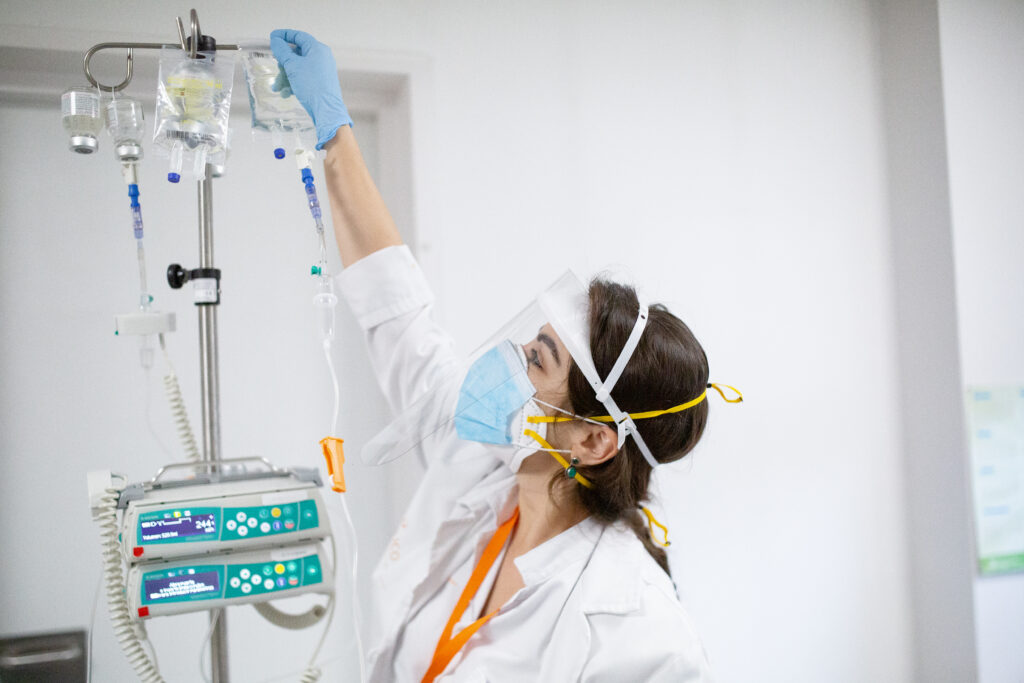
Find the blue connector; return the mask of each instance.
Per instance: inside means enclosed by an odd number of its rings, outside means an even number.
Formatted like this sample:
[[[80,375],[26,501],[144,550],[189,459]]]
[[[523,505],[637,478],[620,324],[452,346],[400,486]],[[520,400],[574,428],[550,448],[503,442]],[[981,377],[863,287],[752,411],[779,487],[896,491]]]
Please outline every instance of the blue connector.
[[[167,176],[168,181],[172,183],[178,183],[180,179],[180,174],[172,172],[169,172]]]
[[[318,230],[322,230],[322,213],[315,187],[313,175],[309,168],[304,168],[300,171],[311,213],[317,225]]]
[[[141,212],[141,206],[138,199],[140,194],[138,185],[133,183],[129,185],[129,193],[134,237],[138,240],[143,239],[143,224]]]
[[[274,155],[276,159],[283,159],[286,155],[284,148],[278,147],[274,149]]]

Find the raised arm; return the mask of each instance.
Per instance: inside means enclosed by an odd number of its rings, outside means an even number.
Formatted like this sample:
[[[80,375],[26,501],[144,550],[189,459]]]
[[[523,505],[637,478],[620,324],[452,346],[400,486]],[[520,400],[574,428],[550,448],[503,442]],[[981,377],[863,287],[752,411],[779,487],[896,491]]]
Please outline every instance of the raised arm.
[[[385,247],[403,244],[402,240],[386,206],[367,169],[351,129],[352,120],[343,101],[334,58],[329,48],[306,32],[290,30],[274,30],[271,34],[271,48],[288,78],[288,84],[281,84],[294,94],[310,114],[316,127],[318,149],[326,150],[325,168],[327,192],[330,199],[336,239],[343,265],[348,266]]]
[[[324,162],[328,195],[330,199],[336,239],[343,263],[346,267],[372,253],[388,246],[401,245],[402,241],[394,222],[363,160],[351,127],[346,125],[338,129],[334,137],[325,144],[326,158]]]

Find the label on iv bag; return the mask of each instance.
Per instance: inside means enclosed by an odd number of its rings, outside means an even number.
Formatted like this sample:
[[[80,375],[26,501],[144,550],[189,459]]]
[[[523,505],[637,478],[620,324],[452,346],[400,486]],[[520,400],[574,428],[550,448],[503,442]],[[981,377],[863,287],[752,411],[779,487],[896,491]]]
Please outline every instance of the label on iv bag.
[[[214,278],[198,278],[191,280],[193,285],[194,303],[199,304],[219,303],[218,281]]]

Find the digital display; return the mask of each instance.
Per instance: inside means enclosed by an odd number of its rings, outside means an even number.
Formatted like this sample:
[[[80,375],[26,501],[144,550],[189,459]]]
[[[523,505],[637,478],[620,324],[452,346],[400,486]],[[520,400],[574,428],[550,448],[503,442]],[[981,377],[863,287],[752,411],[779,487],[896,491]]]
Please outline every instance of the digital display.
[[[209,534],[214,536],[217,531],[216,514],[210,513],[145,520],[140,522],[140,531],[142,543],[152,542],[176,538],[197,536]]]
[[[149,603],[162,601],[173,602],[207,594],[211,597],[219,597],[220,591],[219,573],[215,571],[209,571],[194,573],[186,573],[193,570],[182,571],[176,576],[148,579],[144,580],[144,601]]]

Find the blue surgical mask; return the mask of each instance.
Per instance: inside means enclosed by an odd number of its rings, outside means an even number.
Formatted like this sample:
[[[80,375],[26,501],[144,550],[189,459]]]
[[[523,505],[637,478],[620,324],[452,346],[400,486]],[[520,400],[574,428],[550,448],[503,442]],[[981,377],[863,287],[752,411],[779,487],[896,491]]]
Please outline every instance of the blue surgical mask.
[[[501,445],[509,445],[515,443],[520,435],[512,433],[513,419],[531,399],[536,391],[528,377],[525,359],[519,347],[510,341],[504,341],[481,356],[471,365],[461,386],[455,414],[455,424],[457,435],[462,439]]]
[[[547,421],[531,423],[529,418],[546,416],[540,404],[573,416],[562,409],[534,398],[536,391],[527,374],[527,362],[523,348],[509,341],[505,341],[488,351],[472,364],[461,386],[454,420],[457,434],[460,438],[498,446],[491,451],[514,472],[518,471],[526,457],[538,451],[538,444],[544,445],[544,450],[566,453],[570,451],[553,449],[543,441],[547,433]],[[541,439],[527,438],[527,434],[538,434]]]

